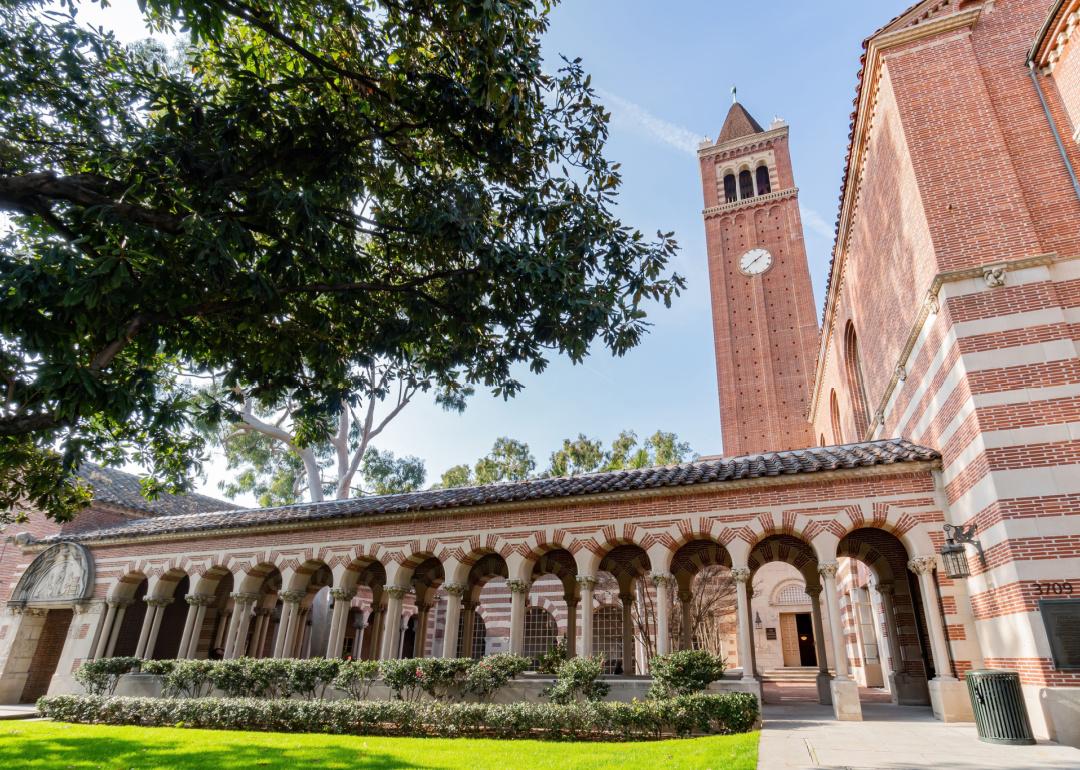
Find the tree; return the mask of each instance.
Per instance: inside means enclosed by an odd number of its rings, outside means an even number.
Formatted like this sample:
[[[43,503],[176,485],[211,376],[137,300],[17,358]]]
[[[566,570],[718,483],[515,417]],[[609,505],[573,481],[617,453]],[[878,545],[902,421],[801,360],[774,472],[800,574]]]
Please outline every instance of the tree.
[[[688,442],[681,442],[675,433],[658,430],[649,437],[641,447],[637,446],[637,435],[632,431],[624,431],[613,441],[611,450],[607,454],[603,470],[614,470],[663,466],[686,462],[695,456]]]
[[[637,345],[647,331],[646,306],[676,297],[685,281],[667,269],[676,247],[669,233],[649,240],[613,216],[621,172],[604,154],[608,119],[579,60],[543,61],[539,42],[547,27],[550,2],[446,0],[142,0],[144,18],[161,31],[185,30],[191,41],[178,68],[148,46],[124,47],[109,33],[75,24],[78,1],[13,0],[0,6],[0,211],[11,216],[12,230],[0,239],[0,510],[25,502],[62,520],[87,499],[70,474],[87,457],[114,465],[132,458],[152,472],[147,491],[184,488],[207,448],[198,426],[241,421],[249,396],[271,406],[289,400],[299,449],[330,438],[366,367],[379,360],[405,361],[441,391],[479,384],[506,398],[519,392],[515,363],[540,373],[554,354],[579,363],[597,343],[618,356]],[[190,378],[215,375],[227,395],[206,402]]]
[[[495,442],[490,452],[476,462],[474,470],[464,464],[451,467],[442,476],[438,486],[442,488],[462,487],[477,484],[486,484],[504,481],[521,481],[530,478],[535,466],[535,460],[527,444],[507,437],[499,437]]]
[[[605,458],[601,441],[588,439],[584,434],[579,434],[575,440],[564,439],[562,448],[551,454],[548,475],[559,477],[571,476],[598,471],[604,463]]]

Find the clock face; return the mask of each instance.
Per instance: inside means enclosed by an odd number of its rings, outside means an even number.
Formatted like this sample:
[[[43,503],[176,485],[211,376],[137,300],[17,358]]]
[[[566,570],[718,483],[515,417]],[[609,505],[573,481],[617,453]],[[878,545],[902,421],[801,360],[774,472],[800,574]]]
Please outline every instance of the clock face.
[[[762,274],[772,266],[773,258],[770,252],[763,248],[755,248],[748,251],[740,258],[739,265],[740,269],[744,274],[752,276]]]

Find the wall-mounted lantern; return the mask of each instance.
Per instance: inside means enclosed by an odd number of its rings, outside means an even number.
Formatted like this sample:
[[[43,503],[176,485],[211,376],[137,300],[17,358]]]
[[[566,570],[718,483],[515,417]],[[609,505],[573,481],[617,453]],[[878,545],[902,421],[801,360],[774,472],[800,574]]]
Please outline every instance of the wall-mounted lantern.
[[[970,576],[966,553],[965,544],[971,544],[977,549],[981,562],[985,567],[986,561],[981,544],[974,536],[977,526],[973,524],[966,528],[945,524],[944,529],[946,536],[946,541],[940,552],[944,566],[946,575],[952,579],[962,579]]]

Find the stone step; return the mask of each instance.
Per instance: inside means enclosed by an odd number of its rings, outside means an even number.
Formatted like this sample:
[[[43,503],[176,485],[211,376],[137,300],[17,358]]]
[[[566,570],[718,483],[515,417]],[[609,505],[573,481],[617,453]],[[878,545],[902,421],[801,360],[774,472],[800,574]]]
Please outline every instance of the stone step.
[[[817,667],[791,667],[793,668],[776,669],[762,672],[761,678],[763,682],[802,683],[815,684],[818,673]]]

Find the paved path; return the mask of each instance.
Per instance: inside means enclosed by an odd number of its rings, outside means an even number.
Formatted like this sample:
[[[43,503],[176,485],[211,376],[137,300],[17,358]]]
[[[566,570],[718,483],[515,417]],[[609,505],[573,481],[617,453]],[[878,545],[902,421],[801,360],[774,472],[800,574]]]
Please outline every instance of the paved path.
[[[929,709],[863,703],[863,722],[839,722],[833,719],[831,707],[810,703],[766,705],[759,757],[759,770],[826,769],[833,770],[911,770],[927,768],[938,770],[1075,770],[1080,767],[1080,750],[1051,743],[1041,743],[1035,746],[1002,746],[979,741],[973,724],[946,724],[934,719]]]
[[[34,718],[39,716],[35,704],[0,704],[0,720],[19,719],[27,719]]]

